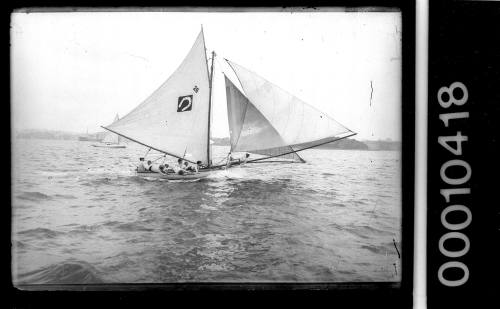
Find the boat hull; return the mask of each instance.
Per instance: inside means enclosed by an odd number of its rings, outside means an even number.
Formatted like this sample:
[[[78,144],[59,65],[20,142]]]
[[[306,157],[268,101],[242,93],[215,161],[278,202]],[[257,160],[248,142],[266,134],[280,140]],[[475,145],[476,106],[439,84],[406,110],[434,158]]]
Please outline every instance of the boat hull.
[[[78,140],[81,141],[87,141],[98,142],[99,140],[99,139],[87,137],[78,137]]]
[[[94,147],[105,148],[126,148],[126,146],[124,145],[108,145],[102,144],[104,145],[95,144],[90,145]]]
[[[174,174],[164,174],[153,172],[137,172],[137,176],[152,177],[170,180],[193,180],[202,179],[207,177],[209,173],[205,172],[203,172],[192,174],[186,174],[182,175]]]

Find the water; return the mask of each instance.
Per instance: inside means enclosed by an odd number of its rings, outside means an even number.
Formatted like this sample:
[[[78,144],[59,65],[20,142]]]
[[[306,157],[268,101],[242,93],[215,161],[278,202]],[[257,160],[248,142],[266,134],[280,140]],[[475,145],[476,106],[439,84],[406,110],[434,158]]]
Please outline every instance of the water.
[[[251,164],[213,173],[209,178],[193,182],[173,182],[136,176],[132,170],[138,157],[145,154],[145,148],[131,143],[124,149],[90,148],[91,142],[16,139],[13,145],[12,235],[13,277],[15,283],[129,283],[222,281],[226,282],[319,281],[341,282],[350,281],[399,281],[401,272],[400,260],[393,243],[394,238],[401,253],[401,164],[399,152],[311,149],[301,154],[308,164]],[[225,156],[228,147],[213,146],[215,156]]]

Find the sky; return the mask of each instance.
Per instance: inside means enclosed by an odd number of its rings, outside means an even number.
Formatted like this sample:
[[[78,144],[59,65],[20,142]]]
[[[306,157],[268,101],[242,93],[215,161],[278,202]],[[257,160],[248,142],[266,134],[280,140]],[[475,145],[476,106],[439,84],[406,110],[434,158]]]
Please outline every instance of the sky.
[[[11,18],[11,115],[13,130],[34,129],[58,130],[79,133],[104,131],[99,126],[111,124],[116,114],[123,116],[143,101],[170,76],[188,53],[203,24],[207,51],[216,51],[214,87],[212,137],[229,137],[223,73],[232,74],[222,58],[227,58],[253,71],[327,114],[357,134],[356,139],[363,140],[391,139],[401,141],[401,53],[401,14],[397,12],[69,12],[48,13],[12,13]]]

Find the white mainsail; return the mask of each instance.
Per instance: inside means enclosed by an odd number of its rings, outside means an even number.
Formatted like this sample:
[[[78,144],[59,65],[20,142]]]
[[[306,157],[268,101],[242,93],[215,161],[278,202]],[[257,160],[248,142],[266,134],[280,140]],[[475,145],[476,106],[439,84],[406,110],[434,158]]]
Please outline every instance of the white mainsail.
[[[229,64],[234,71],[242,87],[244,94],[240,92],[234,84],[226,77],[226,93],[228,108],[231,147],[232,151],[245,151],[266,154],[270,156],[275,156],[279,153],[297,155],[292,152],[331,142],[355,134],[351,131],[324,113],[309,105],[263,78],[239,65],[226,59]]]
[[[110,144],[119,144],[120,142],[120,136],[116,134],[111,132],[107,132],[102,141],[103,143]],[[118,113],[114,119],[113,123],[112,124],[116,123],[119,119]]]
[[[201,31],[190,51],[176,71],[151,95],[142,103],[118,121],[105,128],[143,145],[170,155],[182,158],[186,153],[190,156],[184,158],[188,161],[192,162],[201,161],[204,165],[209,163],[207,142],[209,131],[208,125],[209,105],[209,79],[203,31]]]

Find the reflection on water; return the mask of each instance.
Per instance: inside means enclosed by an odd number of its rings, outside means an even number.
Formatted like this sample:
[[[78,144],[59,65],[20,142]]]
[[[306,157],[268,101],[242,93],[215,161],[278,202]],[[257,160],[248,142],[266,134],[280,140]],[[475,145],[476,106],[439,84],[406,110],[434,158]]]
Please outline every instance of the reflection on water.
[[[89,148],[90,143],[74,141],[20,140],[14,142],[13,171],[13,266],[15,282],[24,283],[76,283],[221,281],[400,281],[400,263],[392,241],[399,241],[401,228],[400,152],[309,150],[303,153],[306,164],[251,164],[213,173],[208,178],[193,182],[173,182],[136,176],[132,171],[136,159],[144,153],[144,148],[130,144],[126,149]],[[227,152],[227,148],[214,146],[214,153],[222,158]]]

